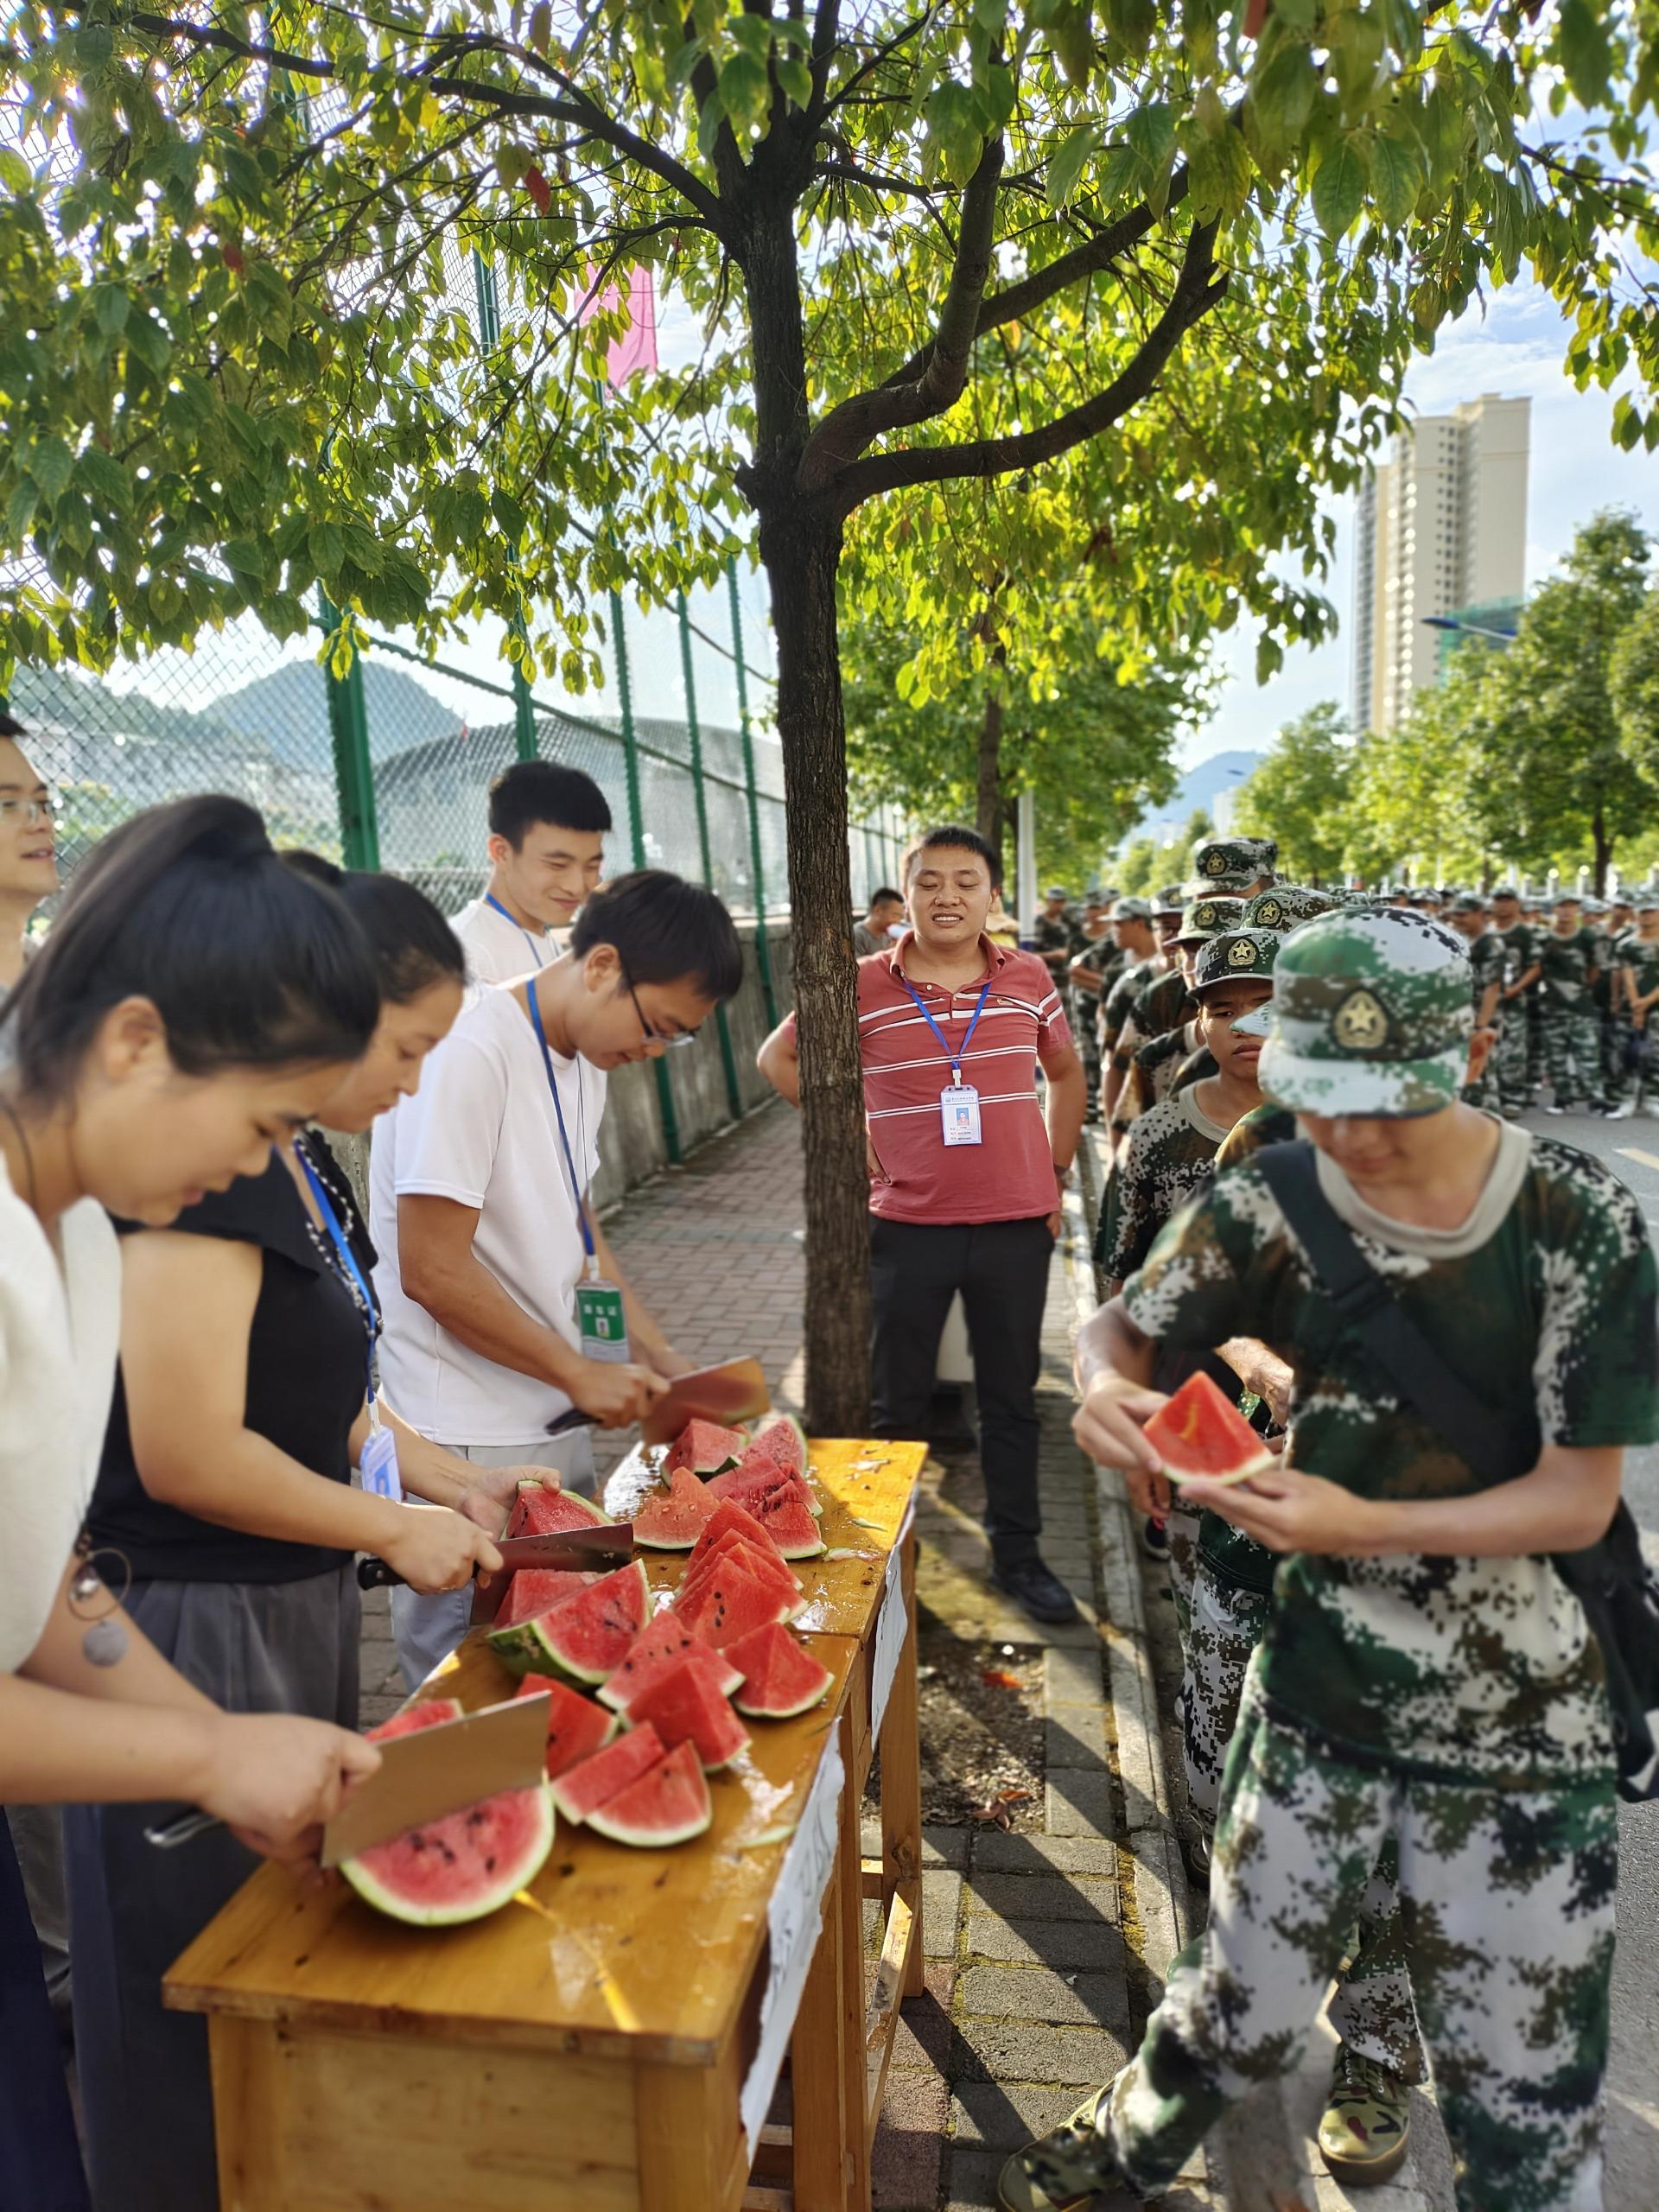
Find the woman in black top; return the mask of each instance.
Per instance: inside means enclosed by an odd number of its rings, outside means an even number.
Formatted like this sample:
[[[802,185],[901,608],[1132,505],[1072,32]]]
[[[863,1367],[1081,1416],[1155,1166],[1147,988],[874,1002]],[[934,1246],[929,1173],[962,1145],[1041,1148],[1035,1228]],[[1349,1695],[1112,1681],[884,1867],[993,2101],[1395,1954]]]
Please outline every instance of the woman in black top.
[[[183,1673],[234,1710],[299,1712],[356,1725],[359,1605],[352,1554],[372,1550],[423,1591],[461,1587],[479,1565],[495,1566],[503,1507],[480,1488],[477,1471],[411,1433],[366,1395],[378,1319],[371,1287],[374,1255],[344,1178],[319,1138],[304,1135],[276,1147],[268,1170],[194,1206],[165,1231],[136,1230],[124,1239],[122,1369],[90,1522],[97,1544],[123,1552],[133,1569],[132,1612]],[[250,1871],[250,1857],[228,1835],[210,1834],[173,1853],[146,1847],[140,1834],[154,1808],[78,1808],[67,1822],[77,2043],[89,2157],[99,2212],[208,2212],[218,2202],[205,2024],[161,2006],[161,1975]],[[422,1061],[448,1031],[461,1003],[465,956],[441,913],[413,887],[386,876],[351,876],[305,860],[336,888],[368,936],[381,980],[383,1014],[368,1052],[318,1111],[325,1127],[358,1132],[417,1085]],[[351,1485],[374,1418],[393,1429],[402,1484],[435,1503],[406,1503]],[[504,1496],[521,1471],[501,1470],[489,1486]]]

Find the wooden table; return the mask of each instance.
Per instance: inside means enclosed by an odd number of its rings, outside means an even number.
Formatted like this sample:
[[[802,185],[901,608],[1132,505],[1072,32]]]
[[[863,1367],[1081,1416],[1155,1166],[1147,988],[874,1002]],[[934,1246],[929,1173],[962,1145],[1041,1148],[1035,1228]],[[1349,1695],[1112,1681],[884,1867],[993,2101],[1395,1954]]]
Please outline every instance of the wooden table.
[[[533,1890],[486,1921],[448,1931],[409,1929],[378,1915],[340,1883],[308,1892],[280,1868],[263,1867],[177,1961],[165,1984],[169,2005],[208,2014],[223,2212],[868,2212],[870,2148],[901,1997],[921,1988],[919,1797],[915,1661],[913,1496],[925,1451],[920,1445],[840,1441],[811,1446],[829,1557],[797,1563],[809,1601],[797,1624],[834,1679],[823,1704],[791,1721],[752,1723],[753,1743],[730,1771],[711,1779],[715,1820],[704,1838],[667,1852],[633,1851],[563,1825]],[[758,2044],[774,1911],[796,1823],[831,1746],[845,1765],[827,1887],[798,1916],[816,1943],[791,2038],[793,2128],[743,2132],[739,2101]],[[902,1637],[880,1726],[882,1859],[861,1860],[860,1808],[875,1745],[871,1696],[879,1646],[891,1672],[896,1621],[879,1630],[887,1591],[904,1606]],[[475,1708],[511,1694],[515,1684],[475,1635],[423,1688]],[[865,1895],[880,1897],[884,1916],[880,1964],[868,1991],[861,1915]],[[677,1585],[685,1555],[643,1553],[655,1589]],[[607,1507],[626,1513],[641,1471],[630,1460],[607,1487]]]

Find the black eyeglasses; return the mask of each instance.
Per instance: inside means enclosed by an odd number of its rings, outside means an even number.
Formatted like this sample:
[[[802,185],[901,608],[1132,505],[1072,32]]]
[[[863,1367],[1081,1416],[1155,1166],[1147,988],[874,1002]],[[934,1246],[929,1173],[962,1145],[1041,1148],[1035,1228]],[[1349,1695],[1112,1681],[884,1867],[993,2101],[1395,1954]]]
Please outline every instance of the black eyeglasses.
[[[624,981],[647,1044],[659,1044],[666,1049],[676,1049],[689,1046],[694,1042],[696,1032],[693,1030],[667,1034],[653,1027],[639,1001],[632,982],[624,974]]]

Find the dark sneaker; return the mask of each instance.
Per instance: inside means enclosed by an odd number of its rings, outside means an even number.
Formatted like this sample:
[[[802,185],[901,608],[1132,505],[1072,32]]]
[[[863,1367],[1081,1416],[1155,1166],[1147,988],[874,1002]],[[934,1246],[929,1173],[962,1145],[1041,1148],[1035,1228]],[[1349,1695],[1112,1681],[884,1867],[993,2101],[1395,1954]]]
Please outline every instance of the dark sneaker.
[[[1143,1523],[1141,1533],[1141,1547],[1146,1555],[1152,1560],[1167,1562],[1169,1555],[1169,1548],[1166,1522],[1158,1516],[1149,1516]]]
[[[1403,2163],[1408,2148],[1409,2100],[1408,2088],[1399,2076],[1378,2063],[1351,2050],[1344,2044],[1339,2047],[1326,2103],[1316,2135],[1321,2158],[1330,2175],[1346,2187],[1362,2187],[1388,2181]]]
[[[1109,2147],[1096,2129],[1096,2113],[1109,2092],[1104,2088],[1093,2092],[1059,2127],[1007,2160],[998,2181],[997,2212],[1082,2212],[1082,2207],[1096,2207],[1096,2212],[1130,2212],[1144,2202],[1121,2182]]]
[[[1014,1599],[1029,1617],[1044,1624],[1063,1624],[1077,1618],[1074,1598],[1040,1558],[1033,1557],[995,1565],[990,1577],[993,1586]]]

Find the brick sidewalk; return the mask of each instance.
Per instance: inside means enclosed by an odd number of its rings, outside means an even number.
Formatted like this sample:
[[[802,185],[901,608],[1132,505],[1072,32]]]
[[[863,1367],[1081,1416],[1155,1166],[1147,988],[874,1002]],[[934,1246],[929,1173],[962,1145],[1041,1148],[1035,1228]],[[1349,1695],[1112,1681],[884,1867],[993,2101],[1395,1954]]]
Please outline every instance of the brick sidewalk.
[[[1114,1705],[1107,1686],[1133,1663],[1121,1606],[1115,1628],[1100,1613],[1102,1560],[1122,1567],[1120,1543],[1103,1543],[1096,1482],[1071,1440],[1070,1343],[1084,1278],[1085,1223],[1075,1206],[1054,1262],[1046,1326],[1040,1473],[1047,1555],[1084,1608],[1076,1625],[1047,1633],[1007,1607],[986,1582],[979,1479],[970,1460],[928,1461],[919,1511],[918,1605],[925,1634],[1042,1649],[1047,1751],[1043,1832],[929,1827],[924,1879],[926,1993],[906,2005],[876,2150],[874,2202],[884,2212],[964,2212],[994,2205],[995,2173],[1007,2151],[1060,2118],[1124,2061],[1174,1940],[1162,1872],[1149,1884],[1146,1832],[1162,1815],[1141,1743],[1126,1746],[1130,1802],[1126,1804]],[[781,1108],[764,1109],[702,1148],[686,1166],[636,1190],[606,1224],[613,1250],[677,1347],[694,1358],[754,1352],[781,1403],[798,1408],[803,1377],[801,1205],[798,1122]],[[383,1602],[365,1624],[365,1719],[388,1710],[398,1694]],[[1199,2173],[1162,2200],[1172,2212],[1197,2212],[1219,2202]]]

